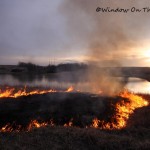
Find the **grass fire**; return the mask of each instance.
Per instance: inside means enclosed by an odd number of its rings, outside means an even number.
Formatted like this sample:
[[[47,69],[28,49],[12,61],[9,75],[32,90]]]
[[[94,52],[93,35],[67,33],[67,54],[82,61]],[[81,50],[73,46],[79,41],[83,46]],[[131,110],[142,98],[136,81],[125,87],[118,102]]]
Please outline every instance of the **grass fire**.
[[[57,92],[57,91],[53,89],[43,90],[35,89],[37,90],[27,91],[26,89],[26,85],[25,87],[17,91],[18,90],[14,88],[10,88],[8,87],[5,89],[4,90],[0,89],[0,98],[5,98],[6,96],[6,98],[10,97],[13,98],[17,98],[22,96],[26,96],[40,94],[44,94],[48,93]],[[74,90],[72,86],[70,87],[66,90],[64,91],[59,91],[62,92],[70,92]]]
[[[149,104],[148,100],[144,99],[143,97],[125,90],[117,95],[109,97],[101,94],[97,94],[78,92],[80,90],[75,90],[72,86],[65,90],[45,89],[28,89],[27,87],[19,89],[9,87],[0,89],[0,119],[1,117],[0,128],[1,126],[0,132],[16,132],[25,131],[29,132],[33,129],[48,126],[57,126],[87,128],[94,128],[110,130],[116,130],[126,128],[128,125],[128,121],[131,115],[133,115],[136,109],[148,106]]]
[[[150,144],[150,54],[150,13],[145,11],[149,5],[149,0],[130,0],[124,1],[114,0],[71,0],[57,0],[53,1],[45,0],[21,0],[1,0],[0,3],[0,150],[150,150]],[[126,9],[128,13],[118,12],[97,12],[98,8],[102,10],[106,8],[117,10]]]

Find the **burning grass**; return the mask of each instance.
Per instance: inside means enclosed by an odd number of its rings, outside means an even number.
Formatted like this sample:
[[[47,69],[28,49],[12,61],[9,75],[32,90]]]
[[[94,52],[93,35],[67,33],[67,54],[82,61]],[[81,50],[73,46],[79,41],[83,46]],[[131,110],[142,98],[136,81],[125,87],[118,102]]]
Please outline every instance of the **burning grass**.
[[[0,128],[1,126],[0,132],[8,132],[17,131],[15,132],[24,131],[29,131],[33,128],[37,128],[49,125],[56,125],[56,126],[60,125],[65,126],[86,127],[86,128],[90,127],[102,129],[108,129],[110,130],[126,128],[129,117],[133,114],[136,109],[141,107],[148,106],[149,102],[140,96],[134,94],[127,91],[124,91],[117,96],[109,97],[91,94],[80,93],[76,92],[72,93],[74,90],[72,86],[66,90],[57,92],[56,90],[40,90],[26,91],[26,89],[16,91],[14,88],[12,89],[7,88],[6,90],[1,90],[0,97],[1,97],[0,106],[0,115],[1,119]]]
[[[78,149],[149,149],[150,147],[149,121],[150,105],[149,107],[150,96],[146,95],[138,95],[125,91],[116,96],[108,96],[85,93],[71,91],[75,91],[72,86],[68,90],[60,91],[53,90],[52,92],[39,92],[43,90],[38,90],[37,94],[34,90],[22,89],[20,93],[26,93],[15,97],[16,93],[19,93],[16,89],[7,96],[1,96],[0,101],[0,116],[1,120],[0,125],[1,130],[0,137],[1,138],[0,145],[1,149],[38,149],[69,149],[73,150]],[[8,88],[0,92],[4,94],[4,91],[8,90]]]
[[[42,90],[44,89],[39,89],[27,90],[26,85],[24,88],[19,89],[12,87],[13,88],[9,87],[8,87],[1,89],[0,90],[0,98],[17,98],[22,96],[26,96],[40,94],[38,95],[49,93],[57,92],[57,90],[51,89],[46,89]],[[72,86],[67,89],[65,90],[59,90],[59,92],[70,92],[74,91],[74,89]]]

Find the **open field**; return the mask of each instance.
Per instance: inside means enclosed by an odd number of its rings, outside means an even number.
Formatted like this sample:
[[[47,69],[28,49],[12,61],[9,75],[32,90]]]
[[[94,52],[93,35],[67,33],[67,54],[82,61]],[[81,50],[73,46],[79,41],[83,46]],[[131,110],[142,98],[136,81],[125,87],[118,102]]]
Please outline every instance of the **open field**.
[[[87,128],[89,129],[84,129],[72,127],[43,127],[45,128],[36,129],[30,132],[26,133],[27,132],[17,133],[1,133],[0,136],[1,141],[0,142],[0,149],[3,150],[17,150],[15,149],[24,150],[47,150],[51,149],[52,150],[59,150],[57,149],[64,150],[95,150],[99,149],[108,150],[108,149],[113,150],[119,149],[124,150],[148,150],[150,147],[150,129],[142,128],[135,128],[127,129],[116,131],[111,131],[95,129]]]
[[[17,127],[16,124],[22,125],[22,131],[18,132],[5,132],[0,133],[0,149],[5,150],[22,149],[26,150],[28,149],[35,150],[39,149],[39,150],[43,149],[47,150],[51,149],[55,150],[60,149],[76,150],[77,149],[82,150],[113,149],[111,150],[120,149],[144,149],[150,149],[150,118],[148,114],[150,113],[150,106],[143,107],[135,110],[135,111],[130,117],[125,128],[121,129],[116,129],[110,130],[90,127],[86,128],[86,126],[90,126],[92,119],[96,117],[99,119],[105,120],[107,122],[111,122],[111,116],[116,113],[115,108],[111,105],[121,101],[120,97],[109,97],[97,96],[92,94],[82,93],[52,93],[48,94],[40,95],[35,95],[24,97],[20,97],[16,99],[12,98],[2,98],[0,102],[0,116],[1,120],[0,127],[4,126],[8,122],[13,125],[14,130]],[[26,133],[25,129],[29,122],[35,119],[39,121],[47,121],[53,118],[54,126],[49,125],[39,128],[34,128]],[[64,124],[69,122],[73,118],[72,122],[74,126],[64,126]],[[140,95],[149,101],[150,101],[150,95]]]

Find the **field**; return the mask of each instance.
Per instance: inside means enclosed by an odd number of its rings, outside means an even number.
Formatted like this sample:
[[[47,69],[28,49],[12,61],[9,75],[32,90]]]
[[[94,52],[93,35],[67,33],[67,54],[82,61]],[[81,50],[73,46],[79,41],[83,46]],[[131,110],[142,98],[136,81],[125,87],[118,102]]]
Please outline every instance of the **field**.
[[[115,104],[123,100],[118,96],[113,97],[99,96],[93,94],[83,93],[61,93],[57,92],[59,93],[54,93],[39,95],[24,96],[16,99],[12,98],[1,98],[0,105],[0,114],[1,122],[0,124],[1,128],[8,122],[13,126],[11,126],[14,131],[4,132],[0,132],[0,149],[5,150],[22,149],[26,150],[29,149],[33,150],[42,149],[67,149],[74,150],[78,149],[84,150],[111,149],[115,150],[116,149],[150,149],[150,119],[149,115],[150,111],[150,105],[136,109],[132,115],[128,118],[126,127],[119,129],[107,129],[103,128],[101,123],[97,128],[91,125],[92,121],[95,117],[106,122],[110,122],[113,120],[111,119],[116,113]],[[39,128],[33,126],[30,130],[26,130],[30,121],[35,119],[39,122],[43,121],[47,122],[53,118],[53,123]],[[140,95],[149,101],[150,101],[150,95]],[[21,125],[18,132],[17,125]],[[112,121],[116,124],[117,119]],[[125,103],[129,100],[124,99]]]
[[[138,128],[126,129],[118,131],[111,131],[95,129],[87,128],[89,129],[83,129],[72,127],[43,127],[45,128],[36,129],[30,132],[26,133],[27,132],[17,133],[1,133],[0,136],[1,140],[0,144],[0,148],[6,150],[20,149],[23,150],[48,150],[50,149],[55,150],[59,149],[66,150],[64,149],[71,150],[94,150],[101,149],[105,150],[107,149],[114,150],[119,149],[123,150],[130,149],[145,150],[150,148],[150,134],[149,129],[143,128]]]

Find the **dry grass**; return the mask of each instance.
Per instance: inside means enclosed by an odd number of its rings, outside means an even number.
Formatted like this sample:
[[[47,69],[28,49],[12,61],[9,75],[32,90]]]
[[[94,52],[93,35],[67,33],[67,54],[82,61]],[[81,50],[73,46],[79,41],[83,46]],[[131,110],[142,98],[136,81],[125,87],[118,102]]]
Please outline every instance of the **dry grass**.
[[[63,127],[46,127],[44,128],[36,129],[28,133],[23,132],[21,133],[1,133],[0,136],[1,141],[0,142],[0,149],[3,150],[14,150],[18,149],[25,150],[50,150],[48,149],[55,150],[59,149],[74,150],[96,150],[101,149],[105,150],[110,149],[114,150],[118,149],[122,150],[127,149],[138,149],[140,150],[145,149],[149,149],[150,147],[150,134],[149,129],[142,128],[138,129],[126,129],[118,131],[110,131],[95,129],[87,128],[89,129],[84,129],[72,127],[67,128]]]

